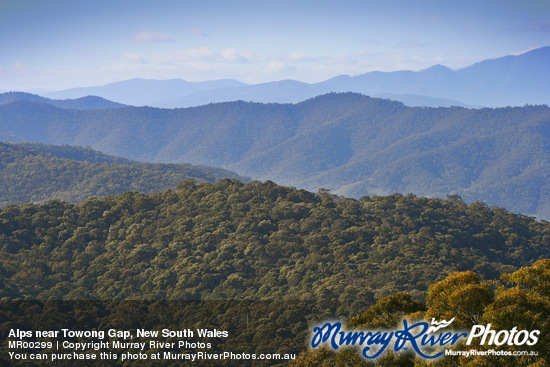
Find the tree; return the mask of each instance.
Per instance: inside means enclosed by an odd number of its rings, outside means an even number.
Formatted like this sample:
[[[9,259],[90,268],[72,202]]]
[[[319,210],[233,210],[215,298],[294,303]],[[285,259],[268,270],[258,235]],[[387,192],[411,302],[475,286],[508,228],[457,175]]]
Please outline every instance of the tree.
[[[478,275],[471,271],[453,273],[443,280],[430,286],[428,292],[426,299],[427,310],[426,317],[441,320],[448,320],[455,318],[453,326],[458,327],[468,328],[481,322],[484,308],[494,300],[494,294],[489,284],[480,282]]]
[[[524,267],[511,274],[505,274],[500,278],[516,286],[508,289],[503,287],[499,289],[494,302],[487,307],[482,320],[486,323],[491,323],[493,329],[510,330],[515,327],[519,330],[525,330],[529,331],[539,330],[538,342],[533,346],[529,346],[529,350],[538,351],[538,356],[523,356],[517,360],[517,365],[529,365],[535,361],[539,363],[550,362],[550,350],[548,346],[550,342],[550,259],[544,259],[536,262],[532,267]],[[525,347],[518,346],[510,349],[525,350]]]

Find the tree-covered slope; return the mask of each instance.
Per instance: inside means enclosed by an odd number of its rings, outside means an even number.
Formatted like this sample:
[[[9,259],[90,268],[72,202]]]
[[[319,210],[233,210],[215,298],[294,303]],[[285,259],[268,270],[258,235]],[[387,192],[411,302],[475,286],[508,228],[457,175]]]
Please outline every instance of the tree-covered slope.
[[[22,101],[42,103],[65,109],[78,109],[82,110],[95,109],[105,109],[126,107],[126,105],[108,100],[97,96],[93,96],[89,95],[74,99],[51,99],[39,96],[34,94],[22,92],[7,92],[5,93],[0,93],[0,105],[5,105],[17,101]]]
[[[550,169],[550,109],[546,106],[531,106],[493,109],[437,108],[411,108],[397,102],[371,98],[357,94],[327,94],[298,104],[266,104],[239,102],[212,104],[188,109],[125,108],[98,110],[69,110],[38,103],[19,101],[0,107],[0,136],[7,140],[90,146],[100,151],[133,159],[161,162],[185,162],[222,167],[262,180],[270,180],[315,191],[322,186],[347,196],[399,193],[443,197],[447,194],[459,194],[469,203],[478,200],[526,214],[550,219],[550,188],[548,176]]]
[[[29,202],[43,202],[53,199],[60,199],[72,202],[81,202],[93,196],[113,195],[133,190],[143,192],[156,192],[175,187],[177,183],[184,179],[196,179],[202,181],[215,181],[223,177],[240,178],[234,172],[218,168],[193,166],[186,164],[156,164],[142,163],[118,157],[109,156],[88,148],[68,146],[57,146],[38,144],[14,144],[0,143],[0,208],[9,204],[21,204]]]
[[[155,194],[130,193],[98,199],[94,198],[77,205],[55,201],[40,205],[10,206],[0,211],[0,276],[2,296],[13,298],[44,299],[273,299],[333,299],[343,306],[339,313],[359,312],[376,298],[405,289],[420,298],[429,285],[454,271],[474,270],[487,280],[550,255],[550,224],[477,203],[467,205],[457,197],[447,200],[395,195],[384,197],[364,197],[360,200],[337,198],[323,191],[318,194],[277,185],[271,182],[243,184],[237,181],[223,180],[216,183],[181,182],[175,191],[170,190]]]

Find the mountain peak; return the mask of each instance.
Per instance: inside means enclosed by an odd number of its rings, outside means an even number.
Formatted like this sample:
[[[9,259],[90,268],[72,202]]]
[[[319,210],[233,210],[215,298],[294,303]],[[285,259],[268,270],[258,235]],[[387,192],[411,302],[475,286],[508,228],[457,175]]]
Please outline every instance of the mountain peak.
[[[419,72],[446,72],[450,71],[452,72],[453,70],[446,66],[441,64],[437,64],[425,69],[424,69]]]
[[[48,99],[37,95],[25,92],[13,91],[2,93],[0,95],[0,105],[2,105],[17,101],[22,101],[40,102],[45,103]]]

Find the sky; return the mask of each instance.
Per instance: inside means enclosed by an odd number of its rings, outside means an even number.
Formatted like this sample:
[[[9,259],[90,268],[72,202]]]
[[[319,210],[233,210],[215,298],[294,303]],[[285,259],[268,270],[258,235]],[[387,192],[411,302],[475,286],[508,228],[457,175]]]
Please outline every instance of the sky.
[[[322,81],[338,75],[357,75],[373,71],[420,70],[439,64],[458,70],[481,60],[521,53],[550,44],[550,0],[469,0],[453,1],[431,0],[326,1],[322,0],[200,0],[196,1],[178,0],[0,0],[0,91],[15,90],[36,91],[100,85],[133,78],[162,79],[179,78],[193,82],[220,79],[234,79],[251,84],[287,79],[292,79],[310,83]]]

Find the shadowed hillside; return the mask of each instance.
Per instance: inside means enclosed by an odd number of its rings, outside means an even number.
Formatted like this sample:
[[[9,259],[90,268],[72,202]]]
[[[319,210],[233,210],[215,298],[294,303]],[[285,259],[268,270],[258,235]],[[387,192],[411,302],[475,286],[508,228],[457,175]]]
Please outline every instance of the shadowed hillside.
[[[18,101],[0,107],[0,129],[3,140],[88,146],[107,153],[133,159],[161,162],[186,162],[227,168],[256,179],[269,180],[314,191],[322,187],[347,196],[359,197],[366,194],[412,193],[419,196],[443,197],[447,194],[459,194],[469,203],[477,200],[541,218],[550,218],[550,187],[547,173],[550,169],[550,109],[546,106],[531,106],[493,109],[437,108],[407,107],[400,103],[349,93],[324,95],[296,104],[266,104],[239,102],[212,104],[188,109],[125,108],[98,110],[69,110],[38,103]]]
[[[57,146],[37,144],[10,144],[0,143],[0,207],[10,204],[21,204],[29,202],[43,202],[53,199],[60,199],[72,202],[81,202],[93,196],[102,196],[119,194],[127,191],[156,192],[175,187],[177,183],[184,179],[193,179],[213,182],[224,177],[245,179],[230,171],[217,168],[184,164],[152,164],[133,161],[119,157],[109,156],[87,148],[67,146]]]

